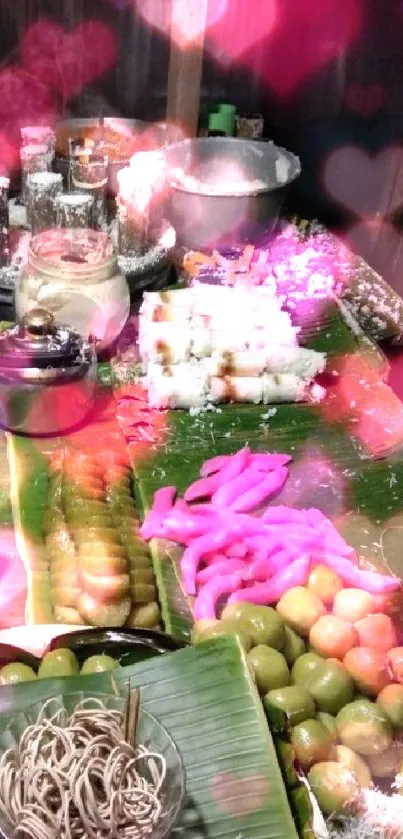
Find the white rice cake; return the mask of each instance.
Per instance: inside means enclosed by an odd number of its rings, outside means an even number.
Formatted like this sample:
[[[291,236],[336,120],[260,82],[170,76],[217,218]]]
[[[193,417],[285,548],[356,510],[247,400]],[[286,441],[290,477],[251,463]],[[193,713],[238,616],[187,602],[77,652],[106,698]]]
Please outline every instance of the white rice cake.
[[[263,400],[264,404],[291,402],[300,402],[306,399],[309,383],[305,380],[293,374],[266,374],[262,377],[263,383]]]
[[[212,400],[216,402],[234,402],[258,404],[263,401],[263,377],[212,377],[210,383]]]
[[[148,364],[146,383],[150,408],[159,409],[173,409],[180,408],[185,409],[201,407],[205,406],[209,392],[208,374],[203,371],[202,365],[189,363],[191,364],[178,364],[165,371],[160,365]]]
[[[153,362],[168,365],[179,363],[189,359],[192,340],[192,332],[190,326],[183,325],[179,328],[177,323],[163,322],[151,323],[140,318],[139,321],[139,350],[141,359],[145,363]]]

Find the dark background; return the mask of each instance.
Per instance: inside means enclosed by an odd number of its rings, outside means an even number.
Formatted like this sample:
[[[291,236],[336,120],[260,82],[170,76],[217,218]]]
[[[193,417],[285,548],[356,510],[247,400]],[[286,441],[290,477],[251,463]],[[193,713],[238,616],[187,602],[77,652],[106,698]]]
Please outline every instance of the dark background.
[[[215,46],[208,41],[204,60],[202,102],[233,102],[241,113],[263,113],[265,120],[265,136],[300,154],[303,172],[293,195],[296,208],[306,215],[318,217],[345,234],[360,218],[351,206],[342,205],[327,194],[322,182],[324,162],[332,149],[350,145],[374,155],[392,145],[403,145],[403,0],[325,0],[277,0],[277,26],[265,37],[265,13],[271,0],[227,0],[227,9],[221,24],[212,29],[216,36]],[[145,23],[139,11],[146,0],[0,0],[0,71],[20,60],[19,47],[30,25],[39,18],[57,21],[68,31],[84,20],[103,20],[116,36],[117,56],[110,71],[66,101],[57,97],[56,108],[62,115],[95,116],[101,113],[151,120],[164,118],[169,57],[168,39]],[[363,231],[355,245],[395,288],[403,292],[400,239],[401,211],[395,195],[393,212],[388,220],[393,226],[392,232],[383,225],[383,217]],[[313,69],[283,92],[280,73],[307,63],[312,55],[319,57]],[[242,33],[252,31],[249,45],[231,60],[231,45],[242,44]],[[0,83],[0,119],[7,123],[5,108],[7,102]],[[350,25],[355,31],[347,45],[345,35]],[[226,56],[225,64],[217,59],[220,52],[217,42]],[[163,1],[168,10],[170,0],[153,0],[158,8]],[[354,179],[358,172],[351,171],[348,176]]]

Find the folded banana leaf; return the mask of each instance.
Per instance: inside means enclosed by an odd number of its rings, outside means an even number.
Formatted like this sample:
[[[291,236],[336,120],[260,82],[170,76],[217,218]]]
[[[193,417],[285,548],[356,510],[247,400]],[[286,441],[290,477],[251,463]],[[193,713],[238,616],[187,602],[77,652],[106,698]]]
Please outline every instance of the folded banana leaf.
[[[123,669],[116,679],[123,692],[129,686],[140,686],[142,706],[157,717],[170,733],[179,748],[185,766],[187,795],[186,804],[174,835],[181,835],[187,839],[233,839],[240,836],[250,839],[297,839],[298,835],[291,811],[271,735],[265,719],[260,699],[251,680],[244,655],[234,638],[222,638],[153,659]],[[9,714],[56,693],[80,690],[112,693],[110,677],[103,674],[99,676],[39,681],[0,689],[0,725],[5,726]]]

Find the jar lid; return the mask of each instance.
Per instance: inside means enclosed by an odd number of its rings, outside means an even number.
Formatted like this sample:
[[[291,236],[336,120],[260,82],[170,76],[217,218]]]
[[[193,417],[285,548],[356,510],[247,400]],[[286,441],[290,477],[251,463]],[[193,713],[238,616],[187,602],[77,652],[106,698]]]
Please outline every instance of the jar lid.
[[[83,367],[87,369],[92,360],[94,351],[77,331],[65,325],[56,325],[54,317],[48,310],[38,307],[29,311],[18,325],[0,334],[0,372],[26,379],[62,379],[72,373],[77,374]]]
[[[113,244],[106,233],[88,229],[75,228],[71,229],[53,228],[37,234],[30,242],[30,258],[39,259],[50,268],[55,268],[69,272],[79,270],[86,272],[90,269],[95,269],[104,265],[114,259]]]

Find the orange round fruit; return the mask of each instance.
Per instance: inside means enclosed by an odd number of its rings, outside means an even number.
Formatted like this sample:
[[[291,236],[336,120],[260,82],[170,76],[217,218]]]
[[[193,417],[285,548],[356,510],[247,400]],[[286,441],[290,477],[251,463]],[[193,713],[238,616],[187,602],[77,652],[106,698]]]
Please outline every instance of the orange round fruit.
[[[401,684],[403,684],[403,647],[394,647],[388,651],[386,658],[387,667],[390,675],[392,679]]]
[[[359,643],[357,631],[351,623],[335,615],[324,615],[318,619],[311,629],[309,636],[309,641],[311,646],[317,653],[325,658],[333,658],[342,659],[348,651]]]
[[[360,589],[354,588],[346,588],[335,594],[333,606],[333,614],[346,620],[353,623],[377,611],[377,605],[375,597],[371,594]]]
[[[359,646],[368,647],[386,652],[396,646],[397,642],[397,634],[391,618],[386,615],[378,613],[369,615],[354,624],[359,638]]]
[[[309,576],[307,584],[307,588],[315,595],[326,605],[332,604],[335,594],[343,588],[343,584],[342,580],[337,573],[324,564],[317,564],[312,570]]]
[[[354,680],[360,691],[365,694],[372,697],[378,695],[383,688],[390,683],[390,679],[387,667],[386,654],[382,651],[374,649],[370,647],[355,647],[347,652],[343,660],[343,664]]]

